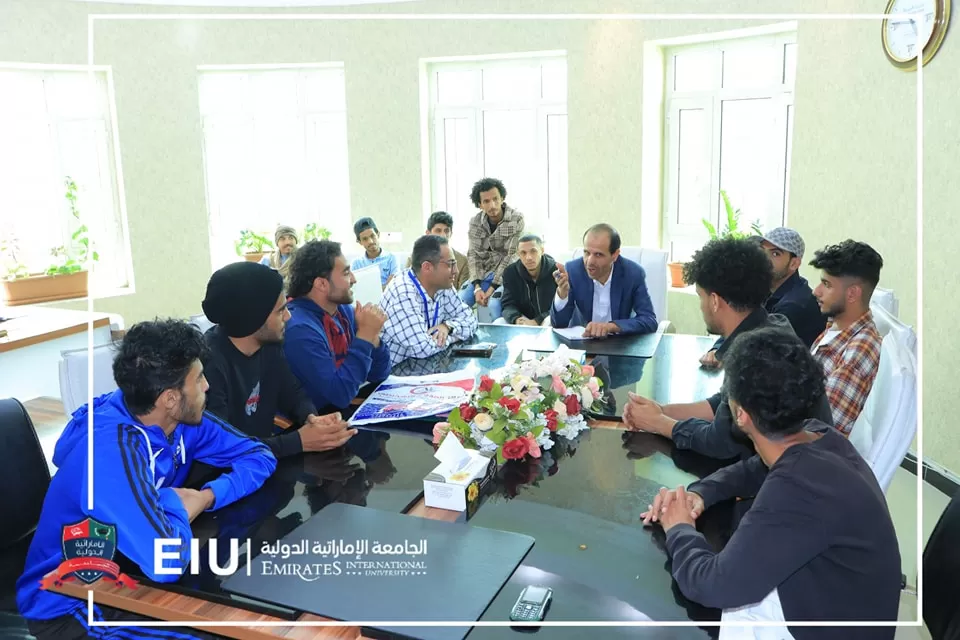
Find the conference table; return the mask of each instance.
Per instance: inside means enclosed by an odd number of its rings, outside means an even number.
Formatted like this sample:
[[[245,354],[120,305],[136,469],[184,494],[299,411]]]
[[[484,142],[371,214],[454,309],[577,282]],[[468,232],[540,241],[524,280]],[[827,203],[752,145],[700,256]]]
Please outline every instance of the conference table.
[[[422,500],[424,478],[437,464],[430,438],[433,423],[390,423],[362,429],[345,447],[332,452],[304,454],[281,460],[274,474],[259,491],[221,510],[202,514],[193,524],[193,536],[201,540],[247,539],[254,562],[263,545],[276,543],[331,504],[340,503],[450,522],[454,526],[486,528],[532,536],[536,543],[484,611],[480,621],[505,621],[523,588],[532,583],[554,589],[546,621],[717,621],[720,613],[687,600],[673,581],[660,527],[643,527],[639,517],[662,486],[684,485],[729,463],[675,450],[666,438],[624,430],[619,418],[629,390],[664,404],[702,400],[719,389],[723,373],[702,370],[697,359],[712,345],[712,338],[661,333],[648,342],[653,357],[644,358],[620,355],[592,356],[593,343],[573,343],[571,347],[585,350],[604,382],[604,408],[590,418],[591,430],[544,453],[542,459],[501,465],[489,492],[470,519],[464,513],[426,507]],[[208,628],[210,632],[238,639],[386,637],[376,628],[283,626],[284,621],[323,622],[322,604],[312,613],[238,596],[223,588],[224,578],[206,569],[168,584],[153,584],[130,565],[124,567],[142,582],[135,591],[101,581],[93,586],[96,602],[161,620],[201,622],[227,620],[246,626]],[[459,370],[491,371],[529,355],[530,346],[549,348],[550,329],[482,324],[473,342],[494,342],[497,346],[488,357],[457,356],[452,348],[429,359],[398,363],[394,375],[416,375]],[[716,637],[716,626],[637,627],[597,628],[604,637],[691,638]],[[717,550],[727,541],[734,507],[726,502],[709,509],[696,524]],[[468,638],[509,637],[530,629],[478,626],[469,631]],[[579,638],[588,629],[550,626],[538,630],[552,638]],[[56,589],[69,595],[85,598],[87,589],[69,581]],[[375,603],[371,603],[370,620],[377,620]]]

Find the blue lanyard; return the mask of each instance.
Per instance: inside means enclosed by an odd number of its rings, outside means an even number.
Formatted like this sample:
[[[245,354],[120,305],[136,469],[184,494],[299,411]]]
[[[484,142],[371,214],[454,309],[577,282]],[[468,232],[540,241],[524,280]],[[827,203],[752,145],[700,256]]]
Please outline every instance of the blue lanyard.
[[[429,329],[436,326],[439,314],[439,300],[435,300],[435,306],[433,318],[433,322],[430,323],[428,303],[427,296],[420,283],[414,275],[412,270],[407,272],[410,279],[412,281],[421,297],[423,303],[424,317],[427,324],[427,329]]]

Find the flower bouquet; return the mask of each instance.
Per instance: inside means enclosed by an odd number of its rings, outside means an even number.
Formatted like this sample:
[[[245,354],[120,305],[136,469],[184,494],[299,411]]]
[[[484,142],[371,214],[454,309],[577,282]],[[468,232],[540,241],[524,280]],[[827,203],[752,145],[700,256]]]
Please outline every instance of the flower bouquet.
[[[592,366],[579,364],[565,345],[545,357],[516,363],[495,377],[483,375],[468,400],[450,413],[446,422],[436,424],[433,431],[433,441],[436,446],[451,431],[465,447],[495,456],[501,466],[505,461],[541,457],[542,453],[554,446],[555,438],[573,439],[581,432],[589,428],[583,414],[600,404],[602,382],[596,377]]]

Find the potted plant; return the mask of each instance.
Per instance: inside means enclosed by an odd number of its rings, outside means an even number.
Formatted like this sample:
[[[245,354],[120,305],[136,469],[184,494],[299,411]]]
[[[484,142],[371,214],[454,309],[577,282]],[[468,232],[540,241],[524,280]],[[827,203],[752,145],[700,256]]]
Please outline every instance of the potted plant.
[[[320,227],[317,223],[308,223],[305,227],[302,236],[302,242],[305,243],[314,240],[326,240],[330,238],[332,234],[331,231],[324,227]]]
[[[726,217],[726,227],[723,231],[718,232],[715,226],[707,219],[701,220],[710,235],[711,240],[719,238],[731,237],[736,238],[747,238],[753,235],[761,235],[762,233],[759,223],[755,222],[751,225],[752,233],[740,230],[739,223],[741,213],[740,209],[734,209],[725,191],[720,189],[720,194],[724,202]]]
[[[259,262],[265,254],[269,253],[273,246],[271,241],[265,236],[248,229],[245,229],[241,231],[239,240],[235,243],[235,248],[238,256],[244,257],[247,261]]]
[[[80,224],[72,234],[68,244],[53,248],[51,252],[56,260],[41,274],[30,274],[18,256],[19,248],[15,239],[5,241],[0,251],[5,257],[6,275],[3,283],[6,303],[11,306],[86,297],[89,289],[89,276],[86,266],[88,260],[97,261],[100,256],[91,247],[87,226],[83,223],[77,205],[77,185],[68,175],[65,179],[66,194],[71,216]]]

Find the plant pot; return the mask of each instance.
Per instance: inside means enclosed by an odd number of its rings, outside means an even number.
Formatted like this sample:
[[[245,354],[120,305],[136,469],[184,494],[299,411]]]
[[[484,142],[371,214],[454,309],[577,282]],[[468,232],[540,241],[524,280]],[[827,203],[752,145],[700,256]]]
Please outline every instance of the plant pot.
[[[87,297],[88,293],[88,271],[81,271],[75,273],[49,276],[45,275],[33,276],[3,281],[3,289],[5,304],[9,306],[13,306]]]
[[[253,262],[260,262],[265,255],[269,255],[269,252],[259,252],[257,253],[248,253],[244,254],[245,260]]]
[[[682,288],[686,286],[683,276],[683,271],[684,263],[674,262],[667,265],[669,269],[671,280],[671,286],[675,288]]]

